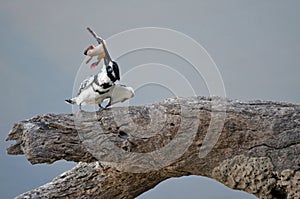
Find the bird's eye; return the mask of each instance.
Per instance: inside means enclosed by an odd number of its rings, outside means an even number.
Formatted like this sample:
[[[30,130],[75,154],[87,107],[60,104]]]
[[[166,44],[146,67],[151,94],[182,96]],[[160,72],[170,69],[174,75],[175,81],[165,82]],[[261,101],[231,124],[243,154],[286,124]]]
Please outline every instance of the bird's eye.
[[[108,67],[107,70],[108,73],[111,73],[112,71],[112,67]]]

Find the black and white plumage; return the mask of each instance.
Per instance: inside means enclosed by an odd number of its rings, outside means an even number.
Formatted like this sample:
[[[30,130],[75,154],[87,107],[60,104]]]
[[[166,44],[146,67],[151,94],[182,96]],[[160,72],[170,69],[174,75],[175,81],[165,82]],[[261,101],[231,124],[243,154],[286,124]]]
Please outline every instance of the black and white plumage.
[[[101,72],[95,75],[93,75],[83,81],[80,86],[77,96],[71,99],[65,100],[67,103],[79,105],[81,110],[81,106],[89,105],[100,104],[107,98],[111,98],[113,86],[115,85],[114,82],[120,79],[119,74],[118,66],[112,62],[112,66],[106,66],[104,65]]]
[[[119,67],[117,63],[118,62],[113,61],[109,61],[108,65],[105,66],[106,73],[109,79],[113,82],[116,82],[114,81],[120,80],[120,74]]]
[[[120,79],[120,74],[118,64],[112,60],[109,54],[103,39],[99,38],[93,31],[93,35],[97,38],[98,43],[103,45],[102,46],[105,54],[104,59],[104,65],[101,72],[86,79],[81,83],[79,91],[76,97],[64,101],[68,102],[67,103],[79,105],[81,111],[81,106],[88,105],[93,105],[98,104],[100,108],[102,103],[106,98],[110,99],[110,100],[106,107],[107,107],[119,102],[123,102],[128,99],[132,98],[134,95],[134,90],[130,87],[122,85],[116,85],[115,82]]]
[[[81,106],[90,105],[99,105],[100,108],[102,103],[105,99],[109,99],[109,103],[107,104],[105,108],[106,108],[114,104],[121,102],[123,102],[133,97],[134,97],[134,92],[133,88],[123,85],[119,84],[115,84],[106,89],[96,87],[95,82],[95,78],[96,77],[92,76],[91,77],[83,82],[86,85],[82,85],[79,92],[77,96],[71,99],[66,100],[67,103],[80,105],[79,106],[81,111]]]

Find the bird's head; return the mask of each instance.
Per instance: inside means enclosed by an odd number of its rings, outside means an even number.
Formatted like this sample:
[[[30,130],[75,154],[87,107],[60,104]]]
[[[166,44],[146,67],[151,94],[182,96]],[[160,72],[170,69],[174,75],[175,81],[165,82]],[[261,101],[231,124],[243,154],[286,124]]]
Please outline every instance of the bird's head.
[[[90,50],[92,50],[96,47],[94,45],[90,45],[84,52],[84,55],[87,55],[85,56],[89,55]]]
[[[120,80],[120,76],[119,67],[117,63],[118,62],[112,61],[113,63],[113,70],[115,74],[116,79],[119,80]]]
[[[118,65],[115,61],[111,61],[108,65],[104,66],[106,67],[106,71],[107,75],[111,80],[111,81],[116,82],[114,81],[120,80],[120,74]]]

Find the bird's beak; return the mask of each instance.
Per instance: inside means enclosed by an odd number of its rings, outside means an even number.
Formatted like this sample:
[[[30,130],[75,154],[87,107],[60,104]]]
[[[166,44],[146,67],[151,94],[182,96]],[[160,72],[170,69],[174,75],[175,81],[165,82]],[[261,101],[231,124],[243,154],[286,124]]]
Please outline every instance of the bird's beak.
[[[112,60],[108,51],[106,47],[106,43],[103,39],[102,42],[102,43],[105,54],[104,59],[105,65],[108,66],[111,61],[112,63]]]
[[[98,43],[103,45],[103,47],[105,54],[104,61],[106,66],[108,66],[111,61],[112,63],[112,60],[110,56],[106,47],[105,41],[101,38],[102,37],[97,36],[97,34],[88,27],[87,26],[87,30],[92,34],[95,39],[96,37],[96,39]]]

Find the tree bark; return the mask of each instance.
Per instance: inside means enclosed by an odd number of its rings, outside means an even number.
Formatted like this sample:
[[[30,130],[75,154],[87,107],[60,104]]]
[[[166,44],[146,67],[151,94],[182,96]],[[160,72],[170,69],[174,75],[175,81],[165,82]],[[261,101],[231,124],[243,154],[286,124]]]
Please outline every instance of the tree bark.
[[[15,155],[24,154],[32,164],[43,163],[50,163],[63,159],[70,161],[81,162],[75,168],[66,172],[44,185],[21,195],[16,198],[133,198],[152,188],[160,182],[168,178],[189,175],[200,175],[215,179],[231,188],[245,191],[261,198],[300,198],[300,105],[290,103],[257,101],[246,102],[234,101],[217,98],[192,97],[168,99],[160,103],[142,106],[121,107],[93,112],[82,112],[71,114],[46,114],[16,123],[10,132],[7,139],[16,141],[7,150],[8,154]]]

